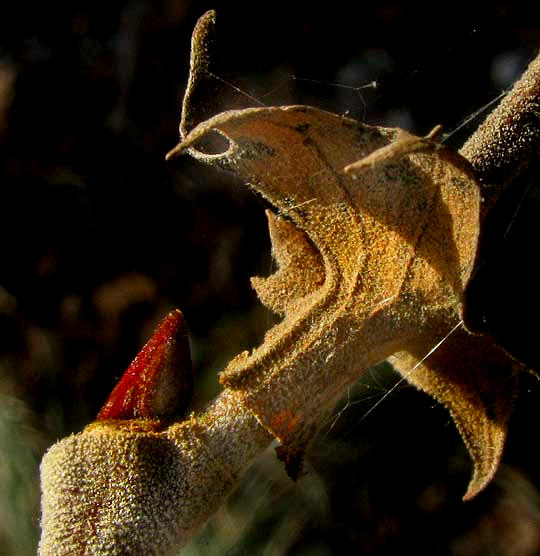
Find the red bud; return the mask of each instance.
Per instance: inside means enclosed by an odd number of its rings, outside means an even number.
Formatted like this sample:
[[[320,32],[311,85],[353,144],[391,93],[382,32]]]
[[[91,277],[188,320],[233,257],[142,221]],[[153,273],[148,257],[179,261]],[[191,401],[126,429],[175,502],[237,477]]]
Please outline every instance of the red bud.
[[[193,377],[187,329],[182,314],[179,310],[174,310],[165,317],[151,337],[125,372],[97,416],[97,420],[122,419],[157,419],[179,417],[185,412],[193,391]]]

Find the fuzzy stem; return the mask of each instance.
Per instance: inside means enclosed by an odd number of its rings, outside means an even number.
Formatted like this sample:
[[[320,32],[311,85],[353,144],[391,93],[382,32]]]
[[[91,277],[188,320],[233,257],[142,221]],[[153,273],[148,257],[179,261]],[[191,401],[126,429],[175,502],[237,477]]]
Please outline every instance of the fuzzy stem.
[[[269,444],[271,437],[241,402],[239,394],[224,390],[203,414],[173,425],[161,432],[152,429],[156,424],[148,421],[98,421],[80,433],[64,439],[53,446],[44,457],[41,468],[42,490],[42,534],[39,550],[41,556],[58,556],[80,554],[105,554],[112,556],[131,554],[152,554],[158,556],[171,556],[190,540],[193,534],[224,501],[247,466]]]
[[[206,412],[197,419],[200,424],[208,424],[205,439],[209,451],[215,450],[217,460],[219,454],[219,463],[227,466],[227,473],[236,479],[250,462],[265,449],[273,438],[267,430],[261,426],[251,411],[246,408],[242,402],[242,395],[235,391],[226,389],[216,397]],[[175,428],[183,426],[179,424],[170,428],[168,432],[169,437],[175,439]]]
[[[511,90],[464,145],[460,153],[471,162],[483,186],[483,216],[490,208],[511,183],[527,168],[530,163],[540,152],[540,53],[531,63]]]

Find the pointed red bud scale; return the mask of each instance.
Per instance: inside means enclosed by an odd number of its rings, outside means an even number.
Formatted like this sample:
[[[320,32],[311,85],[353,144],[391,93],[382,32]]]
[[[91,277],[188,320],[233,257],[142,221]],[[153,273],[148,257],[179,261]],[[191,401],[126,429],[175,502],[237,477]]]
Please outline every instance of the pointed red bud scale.
[[[179,310],[174,310],[165,317],[151,337],[125,372],[97,416],[97,420],[126,419],[146,419],[157,420],[183,416],[190,401],[193,389],[193,377],[187,329],[182,314]]]

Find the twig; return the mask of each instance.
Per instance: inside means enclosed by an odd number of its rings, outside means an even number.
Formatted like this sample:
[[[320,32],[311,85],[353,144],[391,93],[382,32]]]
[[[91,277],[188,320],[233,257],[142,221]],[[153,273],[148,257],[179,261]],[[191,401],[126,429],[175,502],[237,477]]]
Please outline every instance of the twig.
[[[540,53],[531,63],[512,89],[463,146],[460,153],[471,162],[483,186],[483,194],[484,200],[482,214],[484,216],[502,193],[529,165],[540,152]]]

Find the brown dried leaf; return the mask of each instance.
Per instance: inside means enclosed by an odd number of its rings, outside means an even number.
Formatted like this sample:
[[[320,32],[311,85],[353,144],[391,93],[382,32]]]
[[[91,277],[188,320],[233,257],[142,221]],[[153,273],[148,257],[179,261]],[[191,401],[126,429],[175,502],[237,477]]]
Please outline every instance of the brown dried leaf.
[[[276,207],[281,217],[269,215],[274,254],[280,267],[277,275],[253,281],[263,301],[286,318],[267,333],[264,343],[250,354],[242,353],[231,362],[221,376],[223,385],[243,391],[245,402],[269,430],[286,445],[306,446],[323,412],[363,370],[400,350],[422,357],[461,322],[462,296],[474,264],[478,234],[480,195],[468,163],[456,153],[426,138],[415,138],[396,129],[375,128],[309,107],[296,106],[279,108],[258,108],[223,113],[197,126],[182,142],[180,150],[189,148],[197,158],[236,172]],[[461,390],[449,391],[437,370],[424,366],[425,378],[406,377],[445,404],[452,412],[472,454],[475,466],[474,492],[488,480],[496,469],[504,440],[501,423],[506,420],[511,402],[505,392],[495,399],[505,416],[494,423],[489,418],[489,408],[477,402],[474,417],[463,415],[461,397],[466,395],[482,401],[481,393],[468,392],[472,383],[464,379]],[[195,150],[197,140],[216,130],[230,141],[229,149],[221,155],[206,155]],[[498,374],[476,375],[482,390],[491,390],[490,381],[498,382]],[[343,169],[355,161],[365,159],[358,175],[347,175]]]
[[[278,314],[294,313],[304,301],[306,296],[322,286],[324,279],[324,266],[320,255],[304,232],[295,227],[292,223],[284,220],[270,211],[266,211],[269,227],[270,236],[273,248],[272,255],[279,268],[277,272],[266,278],[254,277],[250,280],[261,301],[270,309]]]
[[[489,483],[497,470],[504,446],[508,421],[517,391],[517,371],[521,365],[511,360],[507,353],[495,344],[492,339],[484,335],[473,335],[461,327],[435,349],[426,342],[421,350],[419,342],[414,353],[401,352],[389,359],[407,381],[428,393],[449,410],[474,463],[473,475],[463,500],[470,500]]]
[[[473,271],[479,234],[481,201],[480,190],[470,165],[462,156],[435,142],[440,126],[422,139],[400,129],[376,128],[306,106],[259,108],[225,112],[201,123],[190,100],[198,95],[199,52],[203,53],[201,68],[209,66],[205,37],[211,34],[215,16],[206,15],[194,37],[192,52],[192,74],[184,101],[185,115],[180,127],[184,140],[167,157],[188,149],[197,159],[234,171],[268,200],[288,223],[275,216],[269,216],[273,250],[280,269],[273,277],[252,280],[263,302],[286,318],[267,333],[264,343],[250,354],[246,352],[233,359],[220,377],[223,385],[243,392],[245,402],[258,418],[290,451],[280,450],[280,457],[293,469],[325,409],[364,370],[396,352],[402,352],[395,366],[408,379],[448,407],[474,461],[474,474],[465,498],[471,498],[490,481],[499,463],[516,386],[518,364],[487,337],[470,335],[463,323],[464,290]],[[229,148],[219,155],[208,155],[197,149],[198,141],[217,131],[229,140]]]
[[[184,101],[184,115],[180,128],[184,141],[169,154],[169,158],[187,149],[197,159],[234,171],[275,206],[279,216],[268,213],[274,255],[280,270],[268,279],[256,278],[252,282],[264,304],[286,317],[268,332],[262,345],[233,359],[221,376],[221,383],[243,393],[245,402],[262,424],[284,444],[279,454],[289,468],[294,470],[325,409],[367,368],[399,351],[395,365],[405,378],[443,403],[450,411],[472,457],[475,471],[465,498],[471,498],[489,482],[497,468],[505,441],[506,425],[513,401],[518,364],[485,336],[472,336],[463,325],[463,294],[474,267],[480,224],[481,192],[469,164],[462,156],[435,142],[440,126],[421,139],[403,130],[370,127],[346,118],[304,106],[250,109],[225,112],[194,126],[203,119],[191,99],[200,98],[198,84],[210,64],[206,37],[211,36],[216,14],[206,14],[195,32],[192,47],[192,72]],[[221,154],[209,155],[197,149],[198,142],[217,131],[229,140],[229,148]]]

